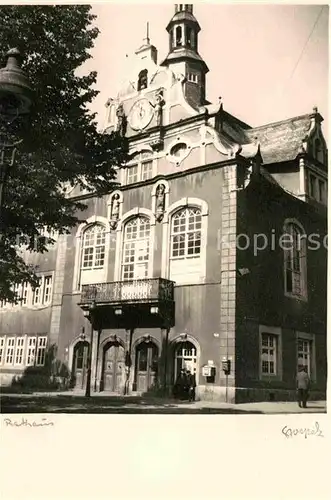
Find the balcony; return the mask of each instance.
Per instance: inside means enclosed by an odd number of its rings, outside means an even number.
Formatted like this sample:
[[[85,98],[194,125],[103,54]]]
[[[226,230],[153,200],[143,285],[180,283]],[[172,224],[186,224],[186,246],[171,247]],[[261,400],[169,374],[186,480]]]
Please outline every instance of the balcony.
[[[162,327],[169,324],[173,325],[174,317],[174,282],[161,278],[153,278],[149,279],[140,279],[114,282],[83,285],[82,288],[80,307],[84,310],[88,309],[89,305],[94,301],[96,305],[96,315],[102,328],[127,328],[129,323],[133,322],[135,326],[146,327]]]
[[[160,278],[153,278],[151,279],[142,279],[126,281],[83,285],[82,287],[81,304],[88,303],[94,301],[101,304],[120,304],[124,302],[128,303],[155,302],[174,301],[174,282]]]

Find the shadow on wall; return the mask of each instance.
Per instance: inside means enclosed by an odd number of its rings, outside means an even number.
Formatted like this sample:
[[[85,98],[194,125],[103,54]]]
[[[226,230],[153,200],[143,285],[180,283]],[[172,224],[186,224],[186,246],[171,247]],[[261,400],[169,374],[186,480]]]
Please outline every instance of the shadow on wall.
[[[67,366],[61,361],[56,358],[56,345],[52,345],[47,349],[45,356],[45,361],[44,366],[30,366],[25,369],[22,375],[17,376],[13,378],[10,389],[16,392],[45,391],[62,391],[70,389],[71,379],[70,372]]]

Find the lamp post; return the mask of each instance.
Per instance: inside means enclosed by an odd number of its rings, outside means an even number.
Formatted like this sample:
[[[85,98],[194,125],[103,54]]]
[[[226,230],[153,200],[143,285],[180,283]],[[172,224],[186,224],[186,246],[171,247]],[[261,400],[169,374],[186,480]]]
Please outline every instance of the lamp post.
[[[84,311],[84,316],[88,318],[91,324],[90,346],[89,349],[88,353],[87,374],[87,380],[86,384],[85,397],[90,397],[91,393],[91,387],[92,355],[93,349],[94,327],[94,313],[96,309],[96,304],[95,300],[93,300],[88,309],[88,310]]]
[[[3,230],[2,213],[4,187],[10,170],[14,164],[17,147],[22,141],[15,140],[13,129],[19,119],[28,114],[33,100],[33,91],[27,75],[21,67],[21,56],[19,50],[14,48],[9,50],[6,55],[7,59],[6,66],[0,69],[0,239]]]

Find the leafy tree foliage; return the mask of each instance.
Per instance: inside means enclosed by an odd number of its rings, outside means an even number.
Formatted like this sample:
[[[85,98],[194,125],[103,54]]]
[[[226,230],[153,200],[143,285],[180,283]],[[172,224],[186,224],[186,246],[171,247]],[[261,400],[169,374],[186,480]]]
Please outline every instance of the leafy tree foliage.
[[[113,189],[115,178],[114,166],[122,166],[127,157],[127,143],[118,133],[102,134],[97,131],[96,115],[89,111],[88,106],[99,92],[94,87],[97,75],[95,71],[82,76],[76,70],[91,57],[90,51],[99,32],[94,23],[95,16],[91,12],[91,7],[86,5],[0,6],[0,46],[1,66],[5,64],[5,54],[11,47],[17,47],[24,57],[22,67],[28,74],[34,90],[34,104],[28,121],[13,125],[10,131],[15,137],[23,140],[6,182],[3,205],[0,250],[0,299],[14,300],[12,285],[26,280],[35,286],[37,282],[34,268],[25,263],[19,244],[24,243],[29,251],[45,252],[50,241],[40,235],[43,228],[51,229],[63,234],[80,222],[85,205],[79,199],[69,199],[62,187],[78,184],[100,196]]]

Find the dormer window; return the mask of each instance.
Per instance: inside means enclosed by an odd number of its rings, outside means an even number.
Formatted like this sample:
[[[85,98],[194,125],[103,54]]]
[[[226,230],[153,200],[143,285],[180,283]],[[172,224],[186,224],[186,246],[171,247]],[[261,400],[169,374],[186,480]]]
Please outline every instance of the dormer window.
[[[145,89],[148,85],[148,72],[146,68],[139,73],[138,80],[138,91]]]

